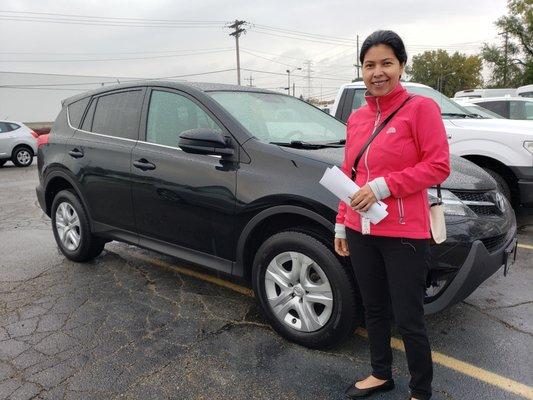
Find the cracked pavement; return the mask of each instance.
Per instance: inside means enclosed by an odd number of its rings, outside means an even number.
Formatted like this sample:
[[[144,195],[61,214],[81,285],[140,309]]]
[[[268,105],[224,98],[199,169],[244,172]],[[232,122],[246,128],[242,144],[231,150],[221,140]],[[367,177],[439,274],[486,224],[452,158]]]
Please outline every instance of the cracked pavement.
[[[37,181],[36,166],[15,169],[9,162],[0,173],[0,399],[342,399],[344,388],[356,378],[365,376],[369,371],[367,341],[355,334],[338,348],[326,351],[310,350],[285,341],[274,332],[260,316],[253,298],[148,262],[147,258],[163,260],[166,264],[184,266],[178,260],[125,244],[109,243],[101,256],[88,264],[76,264],[65,259],[55,245],[49,220],[38,207],[34,191]],[[533,290],[533,250],[519,249],[517,261],[506,278],[499,272],[486,282],[463,303],[428,318],[428,328],[433,350],[533,387]],[[454,370],[435,364],[435,399],[516,399],[520,397]],[[407,399],[408,374],[403,353],[395,351],[394,371],[398,389],[377,398],[388,399]],[[530,226],[521,231],[520,242],[533,245],[533,230]]]

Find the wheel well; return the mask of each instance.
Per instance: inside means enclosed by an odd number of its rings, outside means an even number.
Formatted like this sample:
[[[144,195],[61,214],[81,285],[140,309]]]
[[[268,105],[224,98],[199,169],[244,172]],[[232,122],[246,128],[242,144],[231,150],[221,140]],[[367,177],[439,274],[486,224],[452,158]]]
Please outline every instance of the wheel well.
[[[489,157],[477,155],[470,155],[462,157],[468,160],[483,168],[487,168],[491,169],[501,175],[505,180],[509,186],[511,191],[512,201],[515,205],[519,200],[520,196],[518,184],[518,179],[509,167],[499,161]]]
[[[61,177],[56,177],[51,180],[48,184],[46,188],[45,195],[46,213],[49,217],[51,215],[51,211],[52,203],[56,195],[61,191],[67,189],[73,189],[73,187],[69,181]]]
[[[252,267],[254,258],[257,251],[263,242],[269,237],[279,232],[289,230],[301,232],[308,234],[321,242],[331,250],[335,255],[333,244],[333,233],[323,226],[312,219],[302,215],[286,213],[281,213],[266,218],[257,225],[252,231],[247,239],[244,247],[243,262],[245,278],[247,281],[251,281]],[[346,263],[347,261],[339,257],[339,262]]]
[[[25,148],[30,151],[30,152],[34,157],[35,155],[35,154],[33,150],[30,145],[24,144],[18,144],[13,148],[12,155],[13,156],[16,150],[20,148]]]

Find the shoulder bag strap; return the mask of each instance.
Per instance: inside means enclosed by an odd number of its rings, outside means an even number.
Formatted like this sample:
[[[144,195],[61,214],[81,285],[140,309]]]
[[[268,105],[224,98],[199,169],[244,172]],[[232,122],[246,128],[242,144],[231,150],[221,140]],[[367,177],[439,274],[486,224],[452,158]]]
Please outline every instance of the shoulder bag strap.
[[[367,140],[361,149],[355,160],[354,164],[352,168],[352,174],[351,172],[352,181],[355,180],[357,166],[362,156],[370,144],[374,139],[380,132],[390,121],[394,116],[408,101],[414,97],[414,95],[410,95],[398,108],[394,111],[376,128],[372,134]]]

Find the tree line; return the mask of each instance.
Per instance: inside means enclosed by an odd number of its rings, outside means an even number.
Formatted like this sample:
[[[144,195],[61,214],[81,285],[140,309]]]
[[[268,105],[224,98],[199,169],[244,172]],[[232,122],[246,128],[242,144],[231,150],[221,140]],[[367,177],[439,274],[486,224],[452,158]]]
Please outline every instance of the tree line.
[[[528,84],[533,84],[533,0],[508,0],[507,8],[509,13],[494,22],[501,39],[499,44],[484,44],[480,54],[468,56],[458,52],[451,54],[444,50],[428,51],[413,57],[411,64],[407,66],[406,72],[412,81],[428,85],[451,97],[459,90],[487,87],[493,88],[516,87]],[[481,74],[484,62],[491,72],[490,79],[485,83]]]

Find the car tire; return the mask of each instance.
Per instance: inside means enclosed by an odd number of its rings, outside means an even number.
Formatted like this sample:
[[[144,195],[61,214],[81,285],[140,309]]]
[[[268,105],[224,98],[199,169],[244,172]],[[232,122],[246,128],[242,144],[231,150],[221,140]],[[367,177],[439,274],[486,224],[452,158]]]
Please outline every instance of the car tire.
[[[63,190],[58,193],[53,200],[51,212],[52,226],[54,236],[60,250],[68,259],[78,262],[84,262],[92,260],[101,253],[105,245],[105,240],[96,236],[91,233],[87,214],[84,208],[76,194],[70,190]]]
[[[4,159],[2,160],[0,160],[0,167],[3,167],[8,160]]]
[[[512,196],[509,184],[507,182],[503,177],[503,176],[493,170],[489,168],[482,168],[496,181],[498,188],[501,192],[507,199],[510,202],[512,202]]]
[[[307,233],[295,231],[283,231],[268,238],[259,248],[254,258],[252,279],[253,287],[261,312],[277,333],[288,340],[310,348],[331,348],[342,342],[355,328],[357,306],[356,302],[357,294],[356,285],[348,265],[341,263],[332,250],[321,241]],[[289,263],[291,272],[297,259],[301,265],[309,264],[305,273],[301,276],[302,266],[298,280],[291,283],[292,287],[273,278],[273,271],[280,271],[272,266],[284,268],[284,272],[279,273],[278,277],[286,273]],[[318,291],[328,287],[327,283],[330,289],[329,294],[322,294],[322,298],[332,300],[330,305],[323,305],[329,302],[320,303],[312,303],[310,294],[316,297],[328,290]],[[313,317],[315,318],[303,318],[299,312]],[[283,302],[276,306],[278,300]],[[282,261],[290,257],[290,261]],[[288,294],[291,289],[293,294]]]
[[[11,160],[15,166],[20,167],[27,167],[31,165],[33,161],[33,157],[34,157],[32,149],[26,146],[20,146],[15,148],[12,154]]]

